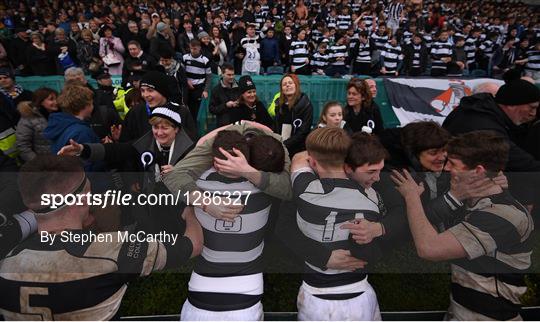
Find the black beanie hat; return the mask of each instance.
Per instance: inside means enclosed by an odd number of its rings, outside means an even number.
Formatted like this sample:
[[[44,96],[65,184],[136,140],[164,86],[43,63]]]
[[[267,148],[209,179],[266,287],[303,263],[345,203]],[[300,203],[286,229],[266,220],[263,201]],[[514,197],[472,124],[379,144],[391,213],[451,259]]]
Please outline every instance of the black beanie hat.
[[[247,76],[242,76],[239,80],[239,90],[241,94],[245,93],[247,91],[254,89],[256,89],[256,87],[251,77],[246,75]]]
[[[159,106],[155,107],[152,111],[151,117],[158,117],[166,119],[173,123],[176,127],[180,127],[181,125],[181,117],[179,113],[179,105],[175,103],[171,102],[169,102],[164,106]]]
[[[168,83],[167,79],[167,75],[157,71],[149,71],[142,77],[141,81],[140,86],[146,86],[151,88],[157,91],[161,94],[168,99],[169,95]]]
[[[505,84],[500,87],[495,96],[495,100],[498,104],[507,105],[521,105],[533,103],[540,101],[540,89],[536,86],[528,81],[518,78],[520,74],[510,73],[507,72],[503,77],[505,78]]]

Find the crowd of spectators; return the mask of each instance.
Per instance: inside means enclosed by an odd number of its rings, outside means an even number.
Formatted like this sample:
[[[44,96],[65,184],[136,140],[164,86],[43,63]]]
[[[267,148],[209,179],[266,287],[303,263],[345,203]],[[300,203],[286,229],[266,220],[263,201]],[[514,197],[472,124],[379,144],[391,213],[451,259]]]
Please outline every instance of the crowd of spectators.
[[[125,75],[136,70],[149,70],[171,58],[186,67],[183,59],[190,51],[190,43],[194,40],[200,41],[202,55],[208,58],[212,73],[220,73],[218,67],[227,62],[234,64],[236,74],[292,73],[336,76],[348,74],[406,76],[483,75],[498,75],[511,68],[516,68],[536,79],[540,78],[540,21],[538,7],[513,1],[470,1],[350,0],[328,1],[324,0],[234,1],[152,1],[141,3],[122,1],[87,2],[79,1],[8,1],[0,11],[1,64],[13,68],[15,75],[59,75],[72,66],[80,66],[87,74],[96,73],[100,66],[106,66],[112,75]]]

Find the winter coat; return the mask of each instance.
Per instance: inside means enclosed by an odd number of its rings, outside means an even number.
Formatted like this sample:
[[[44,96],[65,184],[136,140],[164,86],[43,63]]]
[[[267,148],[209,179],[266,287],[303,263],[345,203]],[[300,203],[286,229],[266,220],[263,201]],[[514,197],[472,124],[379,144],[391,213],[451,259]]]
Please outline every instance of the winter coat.
[[[372,106],[369,108],[362,107],[357,115],[354,113],[354,109],[350,105],[345,106],[344,120],[346,121],[345,130],[350,129],[351,133],[361,132],[363,126],[367,126],[372,121],[374,126],[373,130],[373,134],[380,134],[383,129],[384,131],[384,123],[381,116],[379,108],[375,102],[372,102]]]
[[[17,147],[20,153],[20,157],[26,162],[31,160],[38,155],[44,155],[52,153],[49,141],[44,137],[43,132],[48,123],[46,111],[41,111],[30,103],[22,102],[24,103],[19,104],[18,109],[21,115],[21,118],[18,123],[16,131]]]
[[[264,103],[258,100],[257,100],[253,108],[248,107],[245,103],[240,103],[238,107],[233,108],[229,109],[228,114],[230,115],[230,119],[231,123],[235,123],[242,120],[257,122],[271,128],[273,127],[274,122],[270,115],[269,115]]]
[[[292,128],[290,137],[283,142],[287,149],[291,157],[295,154],[304,150],[305,150],[305,140],[310,132],[313,121],[313,107],[307,95],[303,92],[293,108],[289,109],[287,102],[283,106],[279,105],[276,106],[276,115],[274,133],[283,134],[283,125],[288,125]]]
[[[55,154],[72,139],[81,144],[86,143],[99,143],[100,141],[98,137],[91,128],[89,123],[69,114],[63,112],[59,112],[50,115],[48,124],[43,133],[44,137],[51,141],[51,150],[53,154]]]
[[[77,45],[73,40],[66,38],[65,40],[61,41],[54,40],[48,44],[49,49],[56,62],[56,70],[57,74],[62,75],[64,74],[64,69],[60,63],[60,61],[58,57],[61,53],[61,47],[68,46],[68,52],[69,56],[75,65],[79,65],[79,61],[77,55]]]
[[[123,56],[125,49],[120,38],[112,36],[114,37],[108,39],[104,37],[101,38],[99,44],[99,54],[102,58],[108,55],[112,54],[120,63],[113,65],[105,65],[108,69],[109,73],[112,75],[122,75],[122,71],[124,60]]]
[[[279,41],[275,38],[264,38],[261,42],[261,59],[264,61],[271,61],[279,64],[281,60],[280,54],[280,50]]]
[[[56,74],[55,62],[54,57],[49,49],[47,48],[44,50],[39,49],[33,45],[29,45],[27,49],[26,55],[28,56],[27,60],[29,64],[29,67],[34,75],[39,76],[47,76]]]
[[[222,80],[221,80],[219,84],[215,86],[211,93],[209,105],[209,111],[216,116],[217,127],[233,123],[231,120],[231,116],[228,112],[229,108],[225,105],[229,101],[235,101],[239,98],[240,94],[238,88],[238,84],[234,81],[232,88],[225,87]]]
[[[533,156],[525,151],[523,147],[527,146],[527,139],[522,127],[516,126],[498,105],[492,95],[487,93],[481,93],[466,97],[461,100],[459,106],[448,115],[442,126],[452,134],[456,135],[478,130],[488,130],[493,131],[505,138],[510,145],[509,158],[505,168],[506,173],[511,175],[511,172],[535,172],[540,171],[540,161],[535,160]],[[512,175],[509,178],[509,184],[511,191],[517,199],[527,204],[531,202],[537,187],[537,182],[528,178],[523,177],[524,180],[518,180],[521,175],[517,175],[513,181]]]
[[[122,76],[122,85],[124,88],[126,84],[131,72],[135,70],[133,66],[137,64],[141,65],[143,71],[149,71],[154,69],[158,64],[155,58],[149,54],[143,51],[141,57],[133,57],[128,54],[125,60],[123,65]]]
[[[85,73],[90,73],[89,68],[91,62],[93,57],[99,58],[99,44],[93,41],[89,42],[81,41],[77,43],[77,56],[83,69]]]
[[[144,103],[142,103],[129,110],[124,120],[120,140],[122,142],[132,142],[139,139],[152,129],[149,123],[150,108]],[[184,105],[179,105],[179,112],[182,122],[182,129],[193,141],[197,141],[197,129],[195,121],[194,121],[188,108]]]

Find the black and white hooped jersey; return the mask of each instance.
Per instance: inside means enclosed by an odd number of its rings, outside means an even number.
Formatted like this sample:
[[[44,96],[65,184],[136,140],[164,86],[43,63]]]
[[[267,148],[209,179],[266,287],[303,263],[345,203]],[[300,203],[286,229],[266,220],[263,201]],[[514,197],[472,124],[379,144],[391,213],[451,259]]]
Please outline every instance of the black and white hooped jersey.
[[[204,84],[207,75],[211,74],[211,70],[210,63],[209,59],[205,56],[201,54],[201,55],[197,57],[193,57],[190,52],[182,57],[182,64],[185,69],[187,79],[191,81],[193,85],[199,85]]]
[[[133,281],[139,276],[146,276],[156,270],[177,268],[190,257],[192,249],[191,242],[187,237],[180,236],[176,242],[162,243],[158,241],[130,241],[127,236],[133,232],[122,231],[97,234],[94,242],[81,243],[68,236],[90,236],[91,232],[87,230],[72,230],[58,233],[53,243],[42,242],[38,233],[22,242],[0,263],[0,313],[7,320],[113,320],[118,311],[129,283]]]
[[[336,17],[333,17],[329,15],[328,17],[327,15],[326,22],[327,28],[336,28],[337,26],[337,21]]]
[[[376,17],[375,18],[371,15],[367,15],[368,16],[364,16],[362,19],[364,22],[367,29],[371,31],[372,28],[374,24],[378,23],[378,21]]]
[[[351,24],[351,15],[338,15],[337,20],[337,28],[340,30],[347,30]]]
[[[298,226],[302,233],[309,238],[320,243],[320,246],[331,250],[342,249],[348,250],[355,246],[349,239],[349,230],[340,228],[342,224],[357,219],[365,219],[371,221],[380,221],[382,217],[382,202],[377,194],[373,189],[369,189],[365,192],[356,182],[348,179],[321,179],[308,168],[302,168],[292,174],[293,192],[297,208],[297,213],[296,217]],[[357,272],[353,273],[343,270],[336,270],[332,269],[322,270],[306,261],[305,268],[304,281],[311,286],[319,288],[335,287],[351,284],[364,279],[366,275]]]
[[[204,244],[202,252],[197,261],[189,283],[188,297],[191,304],[199,308],[214,311],[238,310],[249,307],[260,301],[263,293],[263,281],[262,272],[263,268],[262,257],[264,246],[264,237],[271,205],[271,198],[265,194],[244,178],[234,179],[228,178],[218,173],[212,168],[203,173],[196,183],[199,189],[225,198],[225,202],[237,202],[245,206],[234,222],[229,222],[212,217],[199,208],[195,208],[195,214],[203,229],[204,239]]]
[[[261,11],[266,15],[264,16],[268,16],[268,15],[270,12],[270,8],[268,4],[263,4],[265,5],[261,5]]]
[[[345,58],[345,60],[348,56],[347,47],[346,45],[338,45],[336,44],[330,47],[330,49],[331,65],[338,66],[344,66],[346,63],[342,60],[336,60],[339,58]]]
[[[311,39],[317,44],[321,42],[324,37],[323,38],[323,33],[317,29],[313,29],[310,36],[311,36]]]
[[[292,42],[290,46],[289,55],[291,61],[291,65],[295,67],[295,68],[299,68],[306,65],[306,60],[309,59],[309,48],[308,43],[304,40],[302,41],[297,39]]]
[[[525,66],[525,69],[533,71],[540,71],[540,50],[537,50],[534,49],[527,51],[527,57],[528,61]]]
[[[476,58],[476,51],[477,47],[476,45],[477,39],[470,37],[468,37],[465,42],[464,49],[465,52],[467,57],[467,63],[470,64],[474,63]]]
[[[425,44],[427,49],[431,49],[433,43],[433,39],[432,34],[428,33],[424,33],[426,34],[423,34],[423,38],[424,44]]]
[[[357,49],[358,49],[356,57],[354,59],[355,62],[360,63],[371,63],[371,47],[369,41],[365,43],[359,42],[358,41]]]
[[[373,33],[371,36],[371,38],[375,44],[376,50],[382,51],[387,43],[388,43],[388,38],[389,38],[387,34],[379,35],[379,33]]]
[[[266,19],[266,14],[262,11],[258,12],[254,12],[254,17],[256,29],[258,31],[260,31]]]
[[[404,31],[402,40],[402,44],[410,44],[412,40],[412,38],[414,34],[411,32],[407,30],[408,31]]]
[[[420,68],[421,66],[421,59],[420,55],[422,47],[422,45],[420,45],[412,44],[413,52],[412,67],[415,68]]]
[[[381,54],[382,57],[384,57],[384,66],[387,72],[393,72],[397,71],[399,64],[403,59],[402,49],[400,45],[393,46],[389,44],[387,44]]]
[[[437,41],[432,45],[431,49],[432,65],[432,69],[442,69],[447,70],[447,63],[443,62],[442,58],[448,57],[452,57],[453,51],[453,47],[448,41],[444,42]]]
[[[492,57],[495,51],[495,44],[494,42],[490,40],[486,40],[486,41],[482,43],[479,47],[479,51],[480,49],[484,55],[488,57]]]
[[[327,67],[329,64],[330,57],[328,53],[322,54],[319,52],[317,52],[313,54],[311,61],[311,66],[313,66],[319,69],[323,69]]]

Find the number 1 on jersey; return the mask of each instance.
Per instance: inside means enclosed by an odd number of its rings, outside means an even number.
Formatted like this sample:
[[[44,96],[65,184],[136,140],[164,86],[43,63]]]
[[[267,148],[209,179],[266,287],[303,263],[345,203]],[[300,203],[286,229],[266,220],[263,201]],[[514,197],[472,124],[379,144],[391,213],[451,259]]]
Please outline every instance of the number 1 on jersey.
[[[324,242],[328,242],[333,240],[334,235],[334,231],[336,219],[337,214],[339,213],[335,211],[332,211],[325,219],[326,222],[322,238],[323,243]]]

